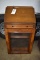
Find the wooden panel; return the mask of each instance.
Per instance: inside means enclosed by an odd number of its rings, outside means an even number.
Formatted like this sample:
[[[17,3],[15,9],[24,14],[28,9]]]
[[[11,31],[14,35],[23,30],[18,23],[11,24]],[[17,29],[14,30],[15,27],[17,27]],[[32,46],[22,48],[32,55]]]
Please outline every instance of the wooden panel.
[[[27,36],[11,36],[11,38],[30,38]]]
[[[33,28],[35,26],[31,25],[6,25],[6,28]]]
[[[14,28],[16,29],[7,29],[7,32],[11,33],[9,32],[14,33],[33,33],[33,30],[36,30],[34,28],[32,29],[25,29],[27,28],[23,29],[18,29]]]
[[[16,54],[14,53],[18,54],[22,54],[29,53],[28,50],[28,48],[19,48],[15,49],[17,48],[12,48],[11,51],[12,54]]]
[[[10,6],[8,6],[6,9],[5,18],[4,17],[4,22],[25,22],[29,23],[27,22],[32,23],[36,23],[35,15],[34,12],[34,8],[30,6],[26,7],[28,6],[19,6],[21,7],[15,6],[17,7],[13,6],[8,7]],[[11,13],[13,9],[16,9],[16,14],[11,14]]]

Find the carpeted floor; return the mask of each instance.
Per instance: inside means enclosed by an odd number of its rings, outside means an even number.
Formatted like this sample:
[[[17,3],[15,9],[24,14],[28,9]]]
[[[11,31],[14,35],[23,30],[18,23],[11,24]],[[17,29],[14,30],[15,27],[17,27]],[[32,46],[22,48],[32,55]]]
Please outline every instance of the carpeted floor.
[[[0,39],[0,60],[40,60],[40,52],[37,45],[38,41],[34,41],[33,48],[31,54],[9,54],[7,53],[6,40],[5,40],[1,38]]]

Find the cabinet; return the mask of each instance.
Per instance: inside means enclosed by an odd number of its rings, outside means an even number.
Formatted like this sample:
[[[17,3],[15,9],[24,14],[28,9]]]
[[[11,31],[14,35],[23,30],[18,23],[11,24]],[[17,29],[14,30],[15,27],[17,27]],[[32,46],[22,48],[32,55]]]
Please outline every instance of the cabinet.
[[[35,31],[36,30],[36,19],[35,19],[34,8],[29,6],[28,8],[27,6],[8,6],[8,7],[6,7],[5,16],[4,15],[5,37],[6,37],[7,49],[8,49],[8,52],[10,55],[11,53],[31,53],[34,39]],[[13,13],[13,14],[11,14],[12,11],[14,9],[15,10],[16,9],[16,11],[15,14]],[[14,12],[14,11],[13,11]]]

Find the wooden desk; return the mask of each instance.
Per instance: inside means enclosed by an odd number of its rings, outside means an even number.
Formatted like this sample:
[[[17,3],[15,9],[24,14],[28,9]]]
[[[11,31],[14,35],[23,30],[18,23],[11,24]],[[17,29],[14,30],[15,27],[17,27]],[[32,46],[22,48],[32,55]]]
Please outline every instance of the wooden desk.
[[[36,28],[35,30],[36,25],[36,21],[34,12],[34,8],[29,6],[30,7],[24,6],[9,6],[5,8],[7,9],[6,10],[4,18],[5,32],[6,41],[7,45],[8,53],[31,53],[33,43],[34,39],[35,32]],[[15,10],[16,8],[16,10],[15,14],[11,14],[11,13],[13,9]]]

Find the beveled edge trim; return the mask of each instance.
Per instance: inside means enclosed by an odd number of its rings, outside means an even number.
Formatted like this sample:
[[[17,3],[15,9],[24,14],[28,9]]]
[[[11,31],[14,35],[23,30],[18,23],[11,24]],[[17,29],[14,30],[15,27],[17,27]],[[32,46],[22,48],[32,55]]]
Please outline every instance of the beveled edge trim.
[[[21,22],[4,22],[4,24],[15,24],[13,25],[18,24],[18,25],[21,24],[25,25],[28,24],[33,24],[33,25],[37,23],[33,23]]]

